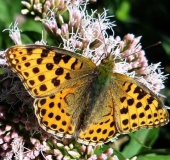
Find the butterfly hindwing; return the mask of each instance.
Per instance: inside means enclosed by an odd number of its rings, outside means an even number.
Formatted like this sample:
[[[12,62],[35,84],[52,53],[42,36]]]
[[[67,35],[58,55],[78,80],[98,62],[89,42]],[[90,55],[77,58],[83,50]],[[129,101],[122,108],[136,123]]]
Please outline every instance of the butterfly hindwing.
[[[86,85],[81,85],[77,83],[73,86],[65,89],[60,92],[55,93],[53,96],[46,97],[41,99],[37,99],[34,101],[35,115],[37,116],[40,126],[45,130],[50,133],[59,137],[63,137],[70,138],[72,137],[76,130],[76,126],[78,125],[80,116],[83,109],[84,101],[83,97],[85,96],[85,91],[84,87],[86,87]],[[77,104],[82,104],[80,108],[80,105]]]
[[[85,144],[95,145],[96,144],[102,144],[107,142],[113,139],[118,135],[119,135],[119,132],[116,125],[115,118],[114,104],[111,91],[110,84],[107,89],[104,91],[102,93],[98,98],[98,101],[94,106],[95,109],[92,111],[90,116],[88,116],[87,121],[89,117],[90,121],[91,120],[87,128],[83,129],[81,129],[79,134],[78,141],[79,142]]]

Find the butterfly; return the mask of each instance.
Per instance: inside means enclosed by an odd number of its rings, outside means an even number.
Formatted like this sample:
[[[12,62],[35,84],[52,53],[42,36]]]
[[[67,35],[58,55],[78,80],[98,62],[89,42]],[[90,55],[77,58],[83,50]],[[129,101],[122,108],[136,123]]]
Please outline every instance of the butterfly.
[[[102,144],[110,141],[120,134],[127,134],[143,128],[153,128],[165,125],[169,120],[169,115],[164,105],[157,95],[141,83],[130,77],[113,71],[115,63],[112,55],[109,55],[101,61],[101,62],[98,66],[89,59],[79,54],[55,47],[42,45],[34,45],[14,46],[6,50],[5,54],[8,65],[20,78],[29,94],[34,98],[34,104],[35,114],[41,127],[46,131],[58,137],[69,138],[75,138],[80,143],[87,145],[93,145]]]

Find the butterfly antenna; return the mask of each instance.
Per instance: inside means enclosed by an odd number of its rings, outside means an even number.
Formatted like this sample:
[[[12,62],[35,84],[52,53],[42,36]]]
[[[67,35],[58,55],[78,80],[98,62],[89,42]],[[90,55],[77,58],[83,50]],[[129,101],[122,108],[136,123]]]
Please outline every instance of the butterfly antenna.
[[[156,42],[156,43],[149,46],[143,49],[143,50],[150,49],[148,48],[154,47],[161,44],[161,41],[160,41]]]
[[[126,57],[123,58],[126,58],[130,56],[143,50],[150,49],[148,48],[154,47],[161,44],[161,41],[160,41],[156,42],[156,43],[149,46],[143,49],[141,49],[138,51],[131,54]],[[134,67],[133,69],[135,69]],[[137,68],[136,67],[136,69],[137,69]]]
[[[97,18],[99,23],[99,27],[101,31],[102,36],[104,43],[104,48],[107,52],[106,42],[105,41],[105,37],[103,36],[102,29],[101,27],[99,14],[96,12],[95,14]],[[105,53],[103,53],[97,61],[96,63],[98,63],[98,60],[99,62]]]
[[[141,49],[138,51],[134,52],[126,57],[125,58],[129,57],[130,56],[143,50],[146,50],[152,47],[154,47],[161,44],[161,42],[159,41],[157,42],[156,43],[149,46],[143,49]]]

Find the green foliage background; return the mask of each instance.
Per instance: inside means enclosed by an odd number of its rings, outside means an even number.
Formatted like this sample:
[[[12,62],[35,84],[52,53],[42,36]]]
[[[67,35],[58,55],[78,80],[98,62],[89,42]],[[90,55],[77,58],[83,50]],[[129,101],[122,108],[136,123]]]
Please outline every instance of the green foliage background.
[[[99,13],[103,11],[103,8],[108,9],[108,15],[116,15],[110,19],[115,22],[116,26],[114,28],[115,32],[115,36],[120,36],[121,38],[128,33],[132,33],[136,36],[143,36],[141,41],[143,48],[145,48],[156,43],[156,42],[161,41],[162,44],[157,46],[146,49],[146,55],[149,59],[149,63],[155,63],[162,62],[162,66],[164,69],[165,74],[170,73],[170,26],[169,28],[170,20],[170,10],[168,6],[170,6],[170,0],[164,0],[162,1],[158,0],[99,0],[95,3],[91,3],[88,7],[90,12],[90,8],[97,9]],[[129,158],[135,155],[139,156],[139,160],[148,160],[146,159],[158,160],[156,159],[166,160],[170,159],[170,124],[165,126],[158,129],[150,130],[142,130],[137,132],[133,134],[139,141],[133,138],[121,147],[119,159],[124,159],[123,156]],[[8,31],[2,32],[5,29],[13,22],[18,21],[20,25],[19,26],[23,32],[22,37],[24,44],[31,43],[36,40],[40,40],[42,38],[40,36],[42,28],[41,23],[34,21],[32,16],[21,16],[21,10],[23,7],[20,0],[0,0],[0,12],[1,10],[0,19],[0,49],[3,50],[13,45],[14,45],[11,39],[9,38]],[[162,94],[166,95],[165,105],[170,106],[170,77],[165,83],[165,88],[162,92]],[[29,32],[32,31],[38,33],[31,37],[30,38]],[[151,147],[149,150],[146,146]]]

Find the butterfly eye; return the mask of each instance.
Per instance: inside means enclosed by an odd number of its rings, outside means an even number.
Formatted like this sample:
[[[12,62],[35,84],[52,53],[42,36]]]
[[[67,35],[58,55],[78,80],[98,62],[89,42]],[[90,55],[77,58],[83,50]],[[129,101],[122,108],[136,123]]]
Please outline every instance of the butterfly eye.
[[[102,64],[106,64],[107,62],[107,60],[106,59],[102,59],[101,62]]]

